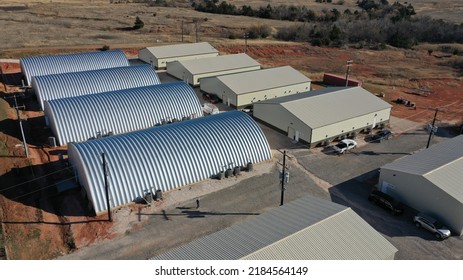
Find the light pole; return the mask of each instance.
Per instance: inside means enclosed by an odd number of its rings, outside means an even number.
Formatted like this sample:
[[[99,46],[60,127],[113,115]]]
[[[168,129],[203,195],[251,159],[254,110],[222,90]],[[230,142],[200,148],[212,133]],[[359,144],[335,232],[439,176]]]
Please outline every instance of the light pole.
[[[346,63],[346,76],[345,80],[346,80],[345,86],[348,87],[349,75],[350,66],[353,64],[353,60],[348,60]]]
[[[247,39],[249,38],[249,34],[250,33],[246,32],[244,33],[244,37],[243,37],[245,40],[244,52],[246,55],[247,49]]]

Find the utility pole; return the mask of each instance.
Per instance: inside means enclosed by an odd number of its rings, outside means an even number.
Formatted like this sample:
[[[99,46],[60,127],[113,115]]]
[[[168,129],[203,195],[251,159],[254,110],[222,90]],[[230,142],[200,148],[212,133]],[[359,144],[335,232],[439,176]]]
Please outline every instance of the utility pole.
[[[247,40],[249,37],[249,33],[247,32],[244,33],[245,44],[244,48],[244,52],[246,55],[247,49]]]
[[[346,81],[345,86],[348,87],[349,75],[350,66],[352,65],[353,61],[354,60],[348,60],[346,63],[347,68],[346,71],[346,79],[345,79]]]
[[[184,42],[184,21],[182,18],[181,25],[181,41]]]
[[[106,197],[107,206],[108,214],[108,221],[111,222],[112,222],[112,218],[110,206],[109,195],[109,187],[107,177],[108,176],[107,167],[106,163],[105,156],[104,152],[101,153],[103,164],[103,169],[104,181]]]
[[[285,184],[289,174],[286,171],[286,151],[284,151],[283,156],[283,164],[281,176],[281,200],[280,205],[281,207],[284,203],[284,198]]]
[[[23,147],[27,158],[29,159],[29,154],[26,141],[22,123],[22,119],[20,116],[19,110],[20,108],[24,110],[25,106],[18,106],[17,99],[17,95],[15,94],[11,97],[5,97],[6,99],[9,98],[13,98],[14,100],[14,107],[16,111],[18,122],[19,120],[20,129],[22,137]]]
[[[198,36],[198,20],[196,20],[195,23],[195,28],[196,38],[196,42],[198,42],[199,41]]]
[[[429,148],[430,143],[433,133],[434,135],[435,129],[435,123],[438,111],[439,111],[437,107],[435,110],[435,112],[431,128],[429,134],[429,136],[427,144],[426,149]]]

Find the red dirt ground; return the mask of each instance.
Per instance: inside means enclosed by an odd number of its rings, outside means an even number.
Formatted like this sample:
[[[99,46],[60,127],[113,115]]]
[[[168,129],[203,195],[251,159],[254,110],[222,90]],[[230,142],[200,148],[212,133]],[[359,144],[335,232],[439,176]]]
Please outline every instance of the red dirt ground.
[[[290,43],[274,44],[263,43],[258,45],[254,42],[248,46],[248,54],[266,67],[290,65],[312,79],[315,88],[319,88],[324,72],[341,74],[345,73],[345,62],[351,59],[355,61],[351,69],[351,77],[363,81],[365,88],[375,94],[384,93],[384,99],[393,105],[392,115],[425,124],[432,120],[435,107],[444,111],[437,117],[441,123],[461,123],[463,110],[462,81],[451,68],[439,65],[443,60],[427,55],[426,51],[414,51],[392,50],[378,51],[337,49],[312,47],[305,44]],[[48,259],[68,253],[75,248],[80,248],[100,240],[113,238],[121,233],[112,224],[105,222],[106,216],[90,217],[86,215],[68,216],[60,216],[50,211],[40,209],[53,209],[54,198],[38,199],[24,203],[11,200],[1,195],[0,200],[0,211],[8,251],[10,259]],[[21,143],[18,131],[5,131],[2,126],[0,137],[8,148],[8,155],[0,158],[0,174],[3,186],[10,186],[23,182],[29,175],[15,176],[14,167],[20,168],[23,174],[28,172],[27,166],[31,164],[38,175],[49,174],[58,162],[60,150],[28,145],[31,156],[30,164],[24,157],[22,150],[15,146]],[[243,45],[223,45],[219,44],[215,46],[222,54],[243,52]],[[65,196],[63,204],[70,208],[82,208],[79,194]],[[6,74],[20,72],[19,65],[14,63],[1,63],[2,71]],[[16,114],[4,100],[1,107],[7,108],[7,119],[16,120]],[[400,97],[416,104],[416,110],[393,101]],[[33,111],[22,111],[23,116],[27,118],[39,117],[44,113]],[[124,49],[128,57],[136,57],[138,49]],[[19,91],[18,87],[7,86],[8,93]],[[36,189],[48,183],[39,181]],[[135,211],[138,206],[131,205],[128,209]],[[4,85],[0,83],[0,91],[4,91]],[[42,133],[41,138],[46,138],[46,133],[34,132]],[[426,88],[426,92],[415,89]],[[47,53],[53,53],[53,50],[47,49]]]

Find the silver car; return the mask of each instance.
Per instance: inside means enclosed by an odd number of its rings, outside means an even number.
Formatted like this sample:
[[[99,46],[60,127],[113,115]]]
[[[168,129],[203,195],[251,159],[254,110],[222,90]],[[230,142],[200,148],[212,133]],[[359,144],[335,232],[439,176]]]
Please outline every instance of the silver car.
[[[428,230],[434,234],[438,239],[445,239],[449,237],[450,237],[451,233],[449,229],[448,229],[439,222],[433,218],[422,213],[418,213],[414,218],[415,225],[419,228],[422,227]]]
[[[349,139],[343,139],[337,144],[333,146],[333,148],[337,154],[344,154],[345,152],[355,148],[357,146],[357,142],[353,140]]]

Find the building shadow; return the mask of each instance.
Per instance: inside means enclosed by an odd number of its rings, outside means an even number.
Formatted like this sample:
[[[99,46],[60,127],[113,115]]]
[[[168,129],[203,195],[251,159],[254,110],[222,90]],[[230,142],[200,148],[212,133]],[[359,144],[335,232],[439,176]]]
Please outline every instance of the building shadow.
[[[181,210],[180,212],[175,212],[173,211],[169,213],[167,211],[163,210],[162,209],[162,213],[139,213],[139,215],[152,216],[162,216],[167,220],[169,220],[169,217],[178,216],[183,216],[189,218],[205,218],[208,216],[247,216],[258,215],[261,213],[246,213],[230,212],[232,213],[224,212],[216,212],[196,210],[182,210],[183,209],[190,209],[190,207],[178,207],[175,209]]]
[[[334,186],[329,189],[331,200],[336,203],[352,208],[356,213],[378,232],[390,237],[416,236],[426,240],[435,240],[435,236],[424,230],[416,228],[413,222],[413,218],[417,211],[405,205],[405,209],[404,214],[397,216],[392,215],[390,212],[370,202],[368,199],[370,192],[375,189],[379,178],[379,170],[376,169]]]
[[[62,162],[56,161],[40,165],[34,165],[22,167],[15,167],[1,176],[0,177],[1,184],[0,189],[0,194],[7,200],[5,204],[12,203],[14,206],[11,211],[18,211],[15,204],[21,204],[17,207],[25,206],[24,211],[32,211],[35,207],[37,219],[33,220],[17,221],[2,221],[0,222],[19,223],[49,223],[43,219],[42,211],[60,216],[75,216],[94,217],[95,213],[88,208],[88,201],[84,197],[71,169],[63,165]],[[27,206],[33,208],[28,210]],[[18,213],[12,214],[16,216]]]
[[[25,140],[29,145],[40,147],[49,145],[48,137],[53,136],[52,132],[50,128],[46,126],[44,116],[40,116],[38,117],[34,117],[23,120],[21,124],[20,123],[17,119],[5,119],[0,121],[0,125],[1,131],[5,134],[17,139],[22,142],[23,141],[21,129],[21,125]]]

